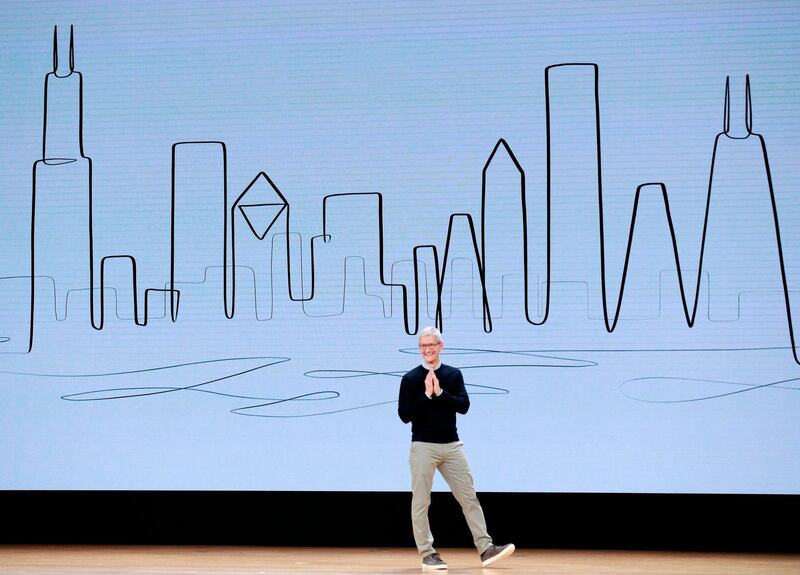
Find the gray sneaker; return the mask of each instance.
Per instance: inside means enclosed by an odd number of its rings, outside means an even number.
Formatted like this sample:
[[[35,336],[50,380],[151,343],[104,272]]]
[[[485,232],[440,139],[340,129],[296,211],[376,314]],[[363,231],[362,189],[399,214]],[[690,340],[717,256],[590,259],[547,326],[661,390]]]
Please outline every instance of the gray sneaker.
[[[446,570],[448,567],[446,563],[440,556],[438,553],[433,553],[426,556],[422,559],[422,570],[428,571],[431,570]]]
[[[512,554],[515,550],[514,544],[507,544],[502,546],[492,545],[480,555],[481,562],[484,567],[487,567],[499,560]]]

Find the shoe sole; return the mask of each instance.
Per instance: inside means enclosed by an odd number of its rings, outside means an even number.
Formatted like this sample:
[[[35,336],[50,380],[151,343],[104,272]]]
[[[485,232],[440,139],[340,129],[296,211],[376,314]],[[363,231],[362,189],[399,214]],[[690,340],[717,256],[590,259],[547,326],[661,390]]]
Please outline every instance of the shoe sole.
[[[481,563],[483,567],[487,567],[497,561],[510,555],[515,551],[515,547],[513,544],[509,544],[505,549],[498,554],[491,558]]]
[[[434,566],[428,565],[422,565],[422,570],[425,571],[429,571],[446,570],[448,569],[447,565],[438,565]]]

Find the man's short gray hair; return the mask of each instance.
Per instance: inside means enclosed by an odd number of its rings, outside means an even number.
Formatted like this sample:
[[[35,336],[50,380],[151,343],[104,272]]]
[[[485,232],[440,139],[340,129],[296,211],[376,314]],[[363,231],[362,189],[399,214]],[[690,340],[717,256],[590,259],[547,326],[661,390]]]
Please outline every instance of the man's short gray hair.
[[[428,326],[422,330],[419,334],[419,340],[423,337],[430,336],[435,338],[437,343],[442,342],[442,335],[439,329],[433,326]]]

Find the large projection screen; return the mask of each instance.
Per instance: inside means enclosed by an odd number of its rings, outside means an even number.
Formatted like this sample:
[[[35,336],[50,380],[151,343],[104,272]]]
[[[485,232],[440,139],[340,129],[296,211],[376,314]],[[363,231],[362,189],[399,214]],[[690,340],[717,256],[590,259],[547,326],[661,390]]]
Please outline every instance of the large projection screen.
[[[443,361],[462,370],[473,405],[457,424],[481,492],[705,493],[800,494],[800,161],[800,13],[795,2],[297,2],[4,2],[0,33],[2,111],[0,218],[0,490],[156,490],[407,491],[410,430],[396,415],[400,377],[420,362],[415,333],[436,324],[444,333]]]

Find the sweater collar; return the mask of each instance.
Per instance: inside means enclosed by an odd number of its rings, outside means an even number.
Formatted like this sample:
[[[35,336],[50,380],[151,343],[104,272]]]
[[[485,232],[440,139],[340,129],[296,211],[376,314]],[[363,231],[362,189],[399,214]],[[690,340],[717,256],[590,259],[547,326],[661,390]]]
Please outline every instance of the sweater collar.
[[[427,371],[431,369],[431,368],[427,363],[423,362],[422,362],[421,366]],[[437,365],[433,367],[434,371],[439,369],[442,365],[442,364],[440,360]]]

